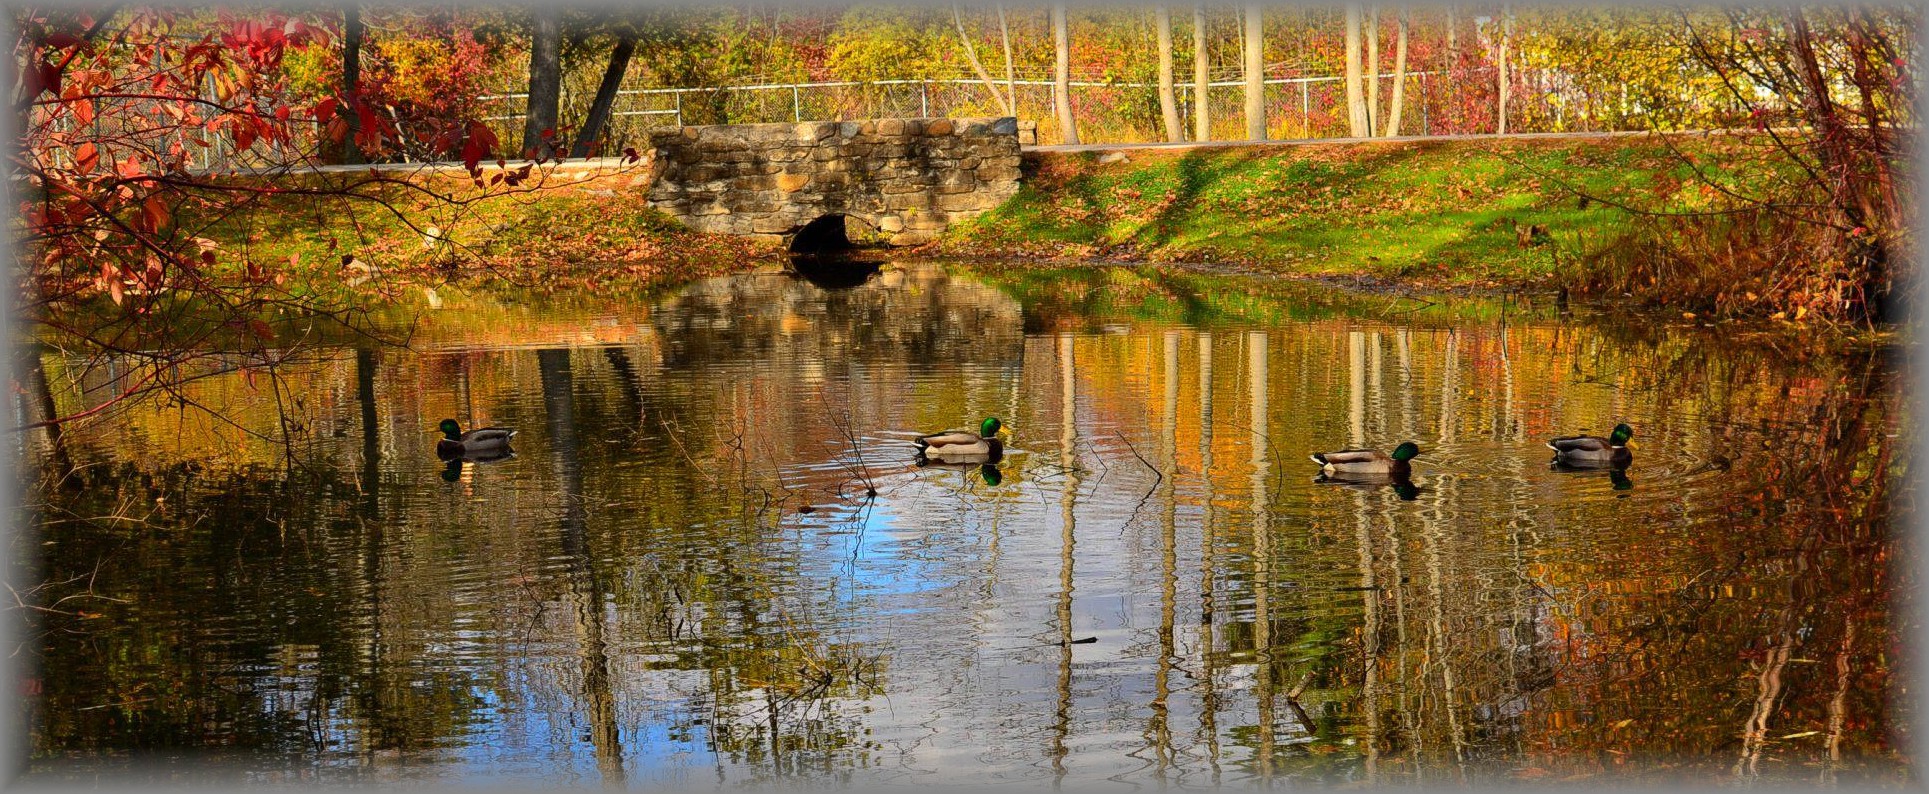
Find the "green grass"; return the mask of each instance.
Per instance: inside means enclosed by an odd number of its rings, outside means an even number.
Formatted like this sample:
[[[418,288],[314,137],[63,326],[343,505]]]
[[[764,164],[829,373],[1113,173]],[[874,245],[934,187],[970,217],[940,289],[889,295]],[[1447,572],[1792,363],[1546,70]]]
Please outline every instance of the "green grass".
[[[944,254],[994,253],[1017,257],[1242,263],[1275,272],[1361,275],[1454,283],[1540,281],[1554,274],[1559,264],[1625,236],[1633,215],[1610,204],[1634,204],[1645,208],[1693,209],[1709,202],[1689,163],[1655,138],[1620,138],[1608,140],[1445,141],[1128,152],[1127,162],[1101,164],[1094,153],[1027,155],[1026,183],[1017,196],[992,212],[950,231],[936,248]],[[1723,185],[1744,186],[1742,161],[1751,157],[1734,139],[1697,138],[1672,142],[1702,165],[1719,164],[1711,178]],[[1517,225],[1545,225],[1552,240],[1526,247],[1518,243]]]

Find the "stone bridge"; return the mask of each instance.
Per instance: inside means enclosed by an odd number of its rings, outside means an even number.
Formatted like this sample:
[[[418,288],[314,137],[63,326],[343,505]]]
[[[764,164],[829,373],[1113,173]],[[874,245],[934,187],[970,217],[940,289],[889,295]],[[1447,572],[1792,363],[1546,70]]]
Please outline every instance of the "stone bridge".
[[[1017,120],[1006,118],[904,119],[658,128],[650,133],[655,155],[649,203],[699,231],[764,237],[785,242],[794,252],[842,247],[851,237],[907,246],[932,240],[951,223],[983,213],[1013,195],[1018,189],[1020,153]]]

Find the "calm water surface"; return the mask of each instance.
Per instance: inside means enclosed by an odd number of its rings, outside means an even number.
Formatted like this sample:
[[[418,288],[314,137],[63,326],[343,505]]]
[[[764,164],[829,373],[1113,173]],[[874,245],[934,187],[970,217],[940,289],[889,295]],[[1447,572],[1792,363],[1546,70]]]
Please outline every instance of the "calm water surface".
[[[74,780],[110,775],[249,782],[539,779],[578,785],[1120,781],[1142,784],[1453,784],[1501,781],[1907,783],[1902,640],[1891,631],[1892,593],[1909,567],[1889,528],[1905,507],[1900,374],[1880,355],[1783,354],[1706,329],[1659,329],[1517,305],[1339,298],[1270,283],[1102,270],[997,275],[907,262],[854,289],[828,291],[781,273],[711,279],[647,302],[458,303],[426,316],[409,349],[338,344],[275,373],[232,373],[194,381],[176,404],[147,403],[22,445],[40,480],[32,487],[14,584],[41,605],[23,647],[34,776]],[[1416,495],[1315,482],[1308,452],[1417,440]],[[913,466],[913,435],[977,423],[999,416],[1014,434],[999,470]],[[1636,462],[1624,477],[1550,470],[1545,437],[1633,425]],[[446,467],[433,455],[437,419],[520,428],[512,460]],[[77,365],[50,353],[40,360],[57,385]],[[114,388],[111,368],[86,374],[89,388]]]

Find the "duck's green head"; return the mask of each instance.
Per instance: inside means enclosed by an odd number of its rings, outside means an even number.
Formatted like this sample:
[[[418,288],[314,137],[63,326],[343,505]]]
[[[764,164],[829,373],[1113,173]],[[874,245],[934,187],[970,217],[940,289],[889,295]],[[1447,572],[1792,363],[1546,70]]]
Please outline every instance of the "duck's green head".
[[[1630,426],[1624,422],[1616,425],[1611,434],[1609,440],[1613,446],[1625,446],[1632,436],[1633,432]]]
[[[1401,444],[1392,451],[1391,456],[1394,460],[1403,462],[1408,461],[1422,452],[1415,442],[1408,441]]]
[[[453,419],[444,419],[439,423],[438,428],[448,439],[455,440],[460,440],[460,425]]]
[[[981,431],[980,436],[986,438],[990,438],[998,435],[1002,428],[1001,421],[993,416],[984,420],[981,426]]]

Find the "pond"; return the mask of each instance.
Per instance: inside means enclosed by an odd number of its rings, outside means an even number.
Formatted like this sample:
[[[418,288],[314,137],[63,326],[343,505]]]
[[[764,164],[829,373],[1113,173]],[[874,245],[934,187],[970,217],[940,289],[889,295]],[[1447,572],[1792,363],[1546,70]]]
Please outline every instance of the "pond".
[[[835,290],[780,272],[710,279],[649,299],[453,299],[422,316],[406,349],[341,337],[274,371],[207,373],[170,401],[148,400],[52,436],[16,433],[29,477],[13,582],[36,605],[21,649],[33,779],[264,783],[541,780],[583,786],[1109,781],[1186,786],[1630,782],[1910,784],[1902,639],[1889,626],[1910,562],[1893,529],[1908,502],[1901,373],[1891,353],[1794,351],[1727,331],[1480,298],[1438,304],[1265,280],[1093,267],[1044,272],[901,261]],[[1411,488],[1319,482],[1309,453],[1417,441]],[[996,416],[1010,433],[996,465],[918,466],[913,438]],[[1607,431],[1624,421],[1636,432],[1626,471],[1551,468],[1548,437]],[[437,421],[517,428],[509,459],[446,464],[435,455]],[[39,361],[56,384],[79,364],[47,353]],[[115,371],[87,372],[89,389],[114,389]]]

